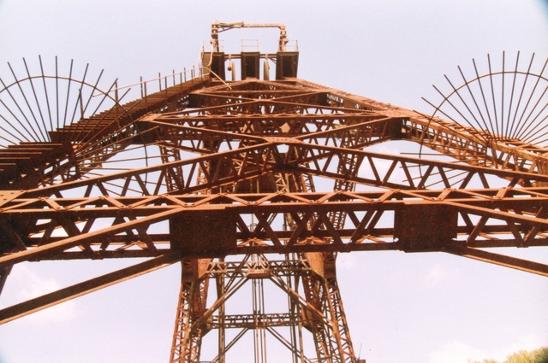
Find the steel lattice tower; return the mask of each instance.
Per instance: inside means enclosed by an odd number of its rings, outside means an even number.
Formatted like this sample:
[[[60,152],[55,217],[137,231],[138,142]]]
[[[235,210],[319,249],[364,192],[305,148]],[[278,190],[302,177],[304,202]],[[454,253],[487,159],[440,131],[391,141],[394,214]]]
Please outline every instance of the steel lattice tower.
[[[141,83],[141,98],[122,104],[117,82],[101,95],[114,104],[103,112],[86,113],[83,91],[88,84],[97,93],[97,84],[81,81],[74,107],[75,122],[44,122],[42,137],[10,142],[0,153],[0,292],[13,265],[25,261],[124,258],[148,258],[143,262],[0,310],[1,324],[33,312],[174,263],[181,263],[181,283],[170,362],[200,362],[202,338],[215,329],[219,348],[213,362],[225,363],[225,354],[245,333],[253,333],[255,362],[267,362],[266,338],[270,337],[289,349],[293,362],[357,362],[336,277],[337,252],[388,250],[411,252],[441,251],[548,276],[548,265],[490,252],[483,248],[548,246],[548,161],[545,136],[546,118],[545,107],[524,121],[505,123],[521,106],[504,102],[505,65],[501,73],[489,72],[490,78],[502,74],[502,105],[484,111],[469,92],[481,116],[477,124],[459,122],[454,113],[464,116],[453,100],[458,96],[474,116],[461,94],[481,75],[470,81],[448,93],[430,116],[298,79],[298,51],[288,51],[285,25],[275,24],[214,23],[212,27],[212,50],[202,52],[202,69],[187,80],[160,80],[160,92],[148,93],[146,83]],[[227,54],[220,50],[219,32],[241,27],[275,27],[281,31],[277,54],[268,54],[257,51]],[[375,153],[364,148],[391,140],[404,140],[422,145],[417,156]],[[232,314],[226,304],[245,286],[251,288],[251,311]],[[265,284],[287,296],[287,309],[280,312],[269,311],[265,297]],[[34,82],[47,80],[42,68],[41,76],[17,80],[5,90],[28,81],[35,93]],[[423,146],[454,161],[442,161],[425,156]],[[11,141],[9,125],[3,125],[3,139]],[[304,334],[310,335],[315,348],[305,347]],[[270,80],[270,63],[275,62],[275,80]],[[240,62],[240,79],[236,79],[234,62]],[[498,129],[487,127],[487,113]],[[35,92],[37,107],[47,120],[46,107],[43,113]],[[229,338],[227,329],[236,329],[237,333]],[[536,104],[545,104],[544,92]]]

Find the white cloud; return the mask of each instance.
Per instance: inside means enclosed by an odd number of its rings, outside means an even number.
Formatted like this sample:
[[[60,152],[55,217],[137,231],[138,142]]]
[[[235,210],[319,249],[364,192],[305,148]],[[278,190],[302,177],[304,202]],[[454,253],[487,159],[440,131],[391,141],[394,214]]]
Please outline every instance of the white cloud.
[[[426,272],[423,278],[423,283],[428,287],[433,288],[439,286],[442,282],[448,278],[449,272],[443,267],[439,264],[435,264],[430,267]]]
[[[510,354],[523,350],[529,351],[537,349],[545,345],[545,340],[535,335],[527,335],[520,337],[510,344],[501,344],[501,346],[494,349],[482,349],[456,340],[444,344],[433,351],[429,355],[428,363],[467,363],[481,361],[488,359],[493,359],[500,362],[504,361]]]
[[[472,362],[475,360],[479,360],[485,357],[485,352],[464,343],[457,341],[453,341],[443,345],[429,354],[429,363],[465,363]]]
[[[18,303],[58,290],[62,287],[54,278],[41,276],[25,265],[21,264],[14,267],[8,278],[7,283],[2,294],[2,305],[6,306]],[[24,318],[24,321],[43,324],[43,323],[62,322],[72,319],[75,315],[75,301],[68,301],[32,314]]]

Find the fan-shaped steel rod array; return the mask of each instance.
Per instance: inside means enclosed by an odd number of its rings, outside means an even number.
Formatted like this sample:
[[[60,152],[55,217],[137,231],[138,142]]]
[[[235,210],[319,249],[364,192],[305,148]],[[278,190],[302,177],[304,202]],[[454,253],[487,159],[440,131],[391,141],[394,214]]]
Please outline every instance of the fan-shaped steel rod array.
[[[54,61],[54,71],[50,73],[45,69],[42,57],[38,55],[39,74],[33,75],[26,58],[22,59],[25,75],[18,75],[14,66],[9,61],[7,65],[12,78],[10,83],[0,78],[0,84],[4,87],[0,91],[0,117],[3,121],[2,130],[4,134],[0,136],[5,143],[3,146],[11,145],[15,142],[52,142],[50,132],[58,130],[84,118],[92,118],[102,110],[111,108],[119,104],[128,93],[129,89],[124,92],[120,98],[116,99],[110,95],[117,85],[117,80],[113,81],[105,92],[99,86],[105,70],[100,71],[95,81],[88,83],[89,63],[85,65],[82,75],[78,77],[75,73],[74,60],[70,61],[67,73],[60,71],[57,56]],[[79,141],[88,136],[83,129],[72,141]]]
[[[533,53],[525,70],[520,69],[520,52],[517,53],[513,68],[507,69],[506,53],[502,52],[501,70],[495,70],[489,54],[487,56],[488,72],[480,74],[476,60],[472,60],[475,77],[468,79],[460,66],[457,67],[463,83],[455,85],[447,75],[443,76],[450,87],[449,92],[444,92],[434,85],[433,87],[442,99],[438,104],[423,98],[428,104],[434,108],[433,117],[439,114],[459,124],[473,128],[480,139],[488,145],[494,141],[513,141],[546,147],[548,129],[547,96],[547,79],[544,75],[548,61],[545,59],[540,70],[534,70],[535,53]],[[507,86],[507,81],[511,82],[511,87]]]

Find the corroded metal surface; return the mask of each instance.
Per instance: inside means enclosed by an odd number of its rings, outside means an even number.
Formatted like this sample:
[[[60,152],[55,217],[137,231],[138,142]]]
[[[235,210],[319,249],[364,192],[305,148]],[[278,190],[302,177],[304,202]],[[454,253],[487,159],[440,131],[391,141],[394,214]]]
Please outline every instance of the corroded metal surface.
[[[1,310],[1,323],[179,261],[182,267],[181,286],[170,358],[172,362],[196,362],[200,359],[202,338],[214,329],[218,335],[218,351],[212,361],[225,362],[225,354],[245,333],[254,332],[255,362],[263,362],[267,335],[289,349],[293,361],[312,362],[301,339],[304,331],[313,336],[315,360],[335,362],[357,362],[336,277],[337,252],[388,250],[411,252],[444,252],[548,276],[548,266],[484,250],[497,247],[536,247],[548,245],[548,194],[545,155],[534,151],[540,146],[497,139],[484,143],[473,127],[419,113],[299,79],[227,81],[206,75],[136,101],[113,122],[86,120],[50,132],[57,139],[70,140],[71,130],[98,126],[87,138],[71,140],[67,150],[46,141],[27,155],[33,163],[29,173],[0,173],[0,229],[0,290],[13,265],[25,261],[121,258],[149,258],[143,262]],[[363,148],[392,140],[411,141],[453,158],[450,162],[418,155],[371,152]],[[231,314],[225,303],[246,285],[252,286],[252,312]],[[264,283],[270,283],[288,297],[287,311],[273,313],[265,308]],[[226,329],[240,329],[229,341]],[[289,335],[280,334],[278,327],[289,327]]]

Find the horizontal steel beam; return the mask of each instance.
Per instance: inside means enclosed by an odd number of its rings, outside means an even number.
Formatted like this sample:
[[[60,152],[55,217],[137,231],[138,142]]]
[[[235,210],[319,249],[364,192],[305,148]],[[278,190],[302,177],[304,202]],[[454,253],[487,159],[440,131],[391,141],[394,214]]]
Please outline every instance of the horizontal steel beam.
[[[537,262],[522,259],[510,256],[498,254],[492,252],[461,246],[445,247],[445,252],[477,260],[515,269],[521,270],[526,272],[538,274],[545,277],[548,277],[548,265]]]
[[[209,328],[217,329],[221,326],[227,329],[243,328],[252,329],[271,327],[278,327],[295,325],[299,321],[299,317],[297,314],[283,313],[267,313],[263,314],[248,314],[226,315],[221,318],[219,316],[215,315],[211,317],[211,321],[207,323]]]
[[[58,258],[80,255],[89,258],[101,258],[109,255],[123,257],[126,249],[128,258],[146,255],[155,256],[161,251],[180,249],[185,256],[200,256],[205,257],[245,253],[282,253],[312,251],[329,251],[400,250],[411,252],[441,251],[448,246],[489,247],[548,245],[548,189],[538,187],[476,190],[429,190],[369,192],[235,194],[128,197],[60,198],[13,199],[4,204],[0,217],[11,221],[3,225],[5,235],[17,235],[27,246],[26,250],[8,253],[0,257],[0,266],[9,266],[20,261]],[[228,244],[218,245],[218,241],[199,237],[189,228],[202,228],[218,230],[219,236],[232,236]],[[436,232],[427,227],[408,229],[407,223],[414,223],[412,218],[421,217],[440,224]],[[348,213],[348,219],[343,229],[335,229],[327,216],[338,211]],[[160,231],[150,226],[164,221],[171,223],[170,231]],[[281,222],[281,218],[292,218],[293,227],[287,231]],[[177,232],[174,228],[185,223],[192,223]],[[258,221],[257,227],[249,227],[252,219]],[[86,228],[93,225],[101,225],[100,229]],[[184,243],[190,243],[194,248],[186,249]],[[54,229],[66,235],[53,234]],[[8,230],[9,225],[20,226]]]

